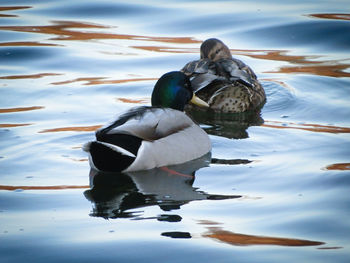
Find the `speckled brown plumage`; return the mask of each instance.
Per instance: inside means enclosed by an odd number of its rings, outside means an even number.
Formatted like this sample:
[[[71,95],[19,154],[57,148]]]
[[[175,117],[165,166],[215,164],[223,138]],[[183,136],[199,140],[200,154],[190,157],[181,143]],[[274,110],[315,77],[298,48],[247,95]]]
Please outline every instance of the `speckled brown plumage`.
[[[262,106],[266,99],[264,90],[252,69],[240,60],[233,58],[227,46],[221,41],[217,39],[208,39],[201,44],[201,59],[187,63],[181,71],[190,77],[192,85],[196,95],[208,103],[211,109],[217,112],[229,113],[244,112],[249,110],[253,110]]]

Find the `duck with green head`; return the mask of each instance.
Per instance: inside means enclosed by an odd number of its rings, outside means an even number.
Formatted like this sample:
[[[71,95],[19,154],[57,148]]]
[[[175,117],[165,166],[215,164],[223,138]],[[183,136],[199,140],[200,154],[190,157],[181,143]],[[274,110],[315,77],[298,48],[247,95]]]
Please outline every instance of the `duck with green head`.
[[[197,98],[193,93],[190,81],[186,75],[181,72],[175,71],[164,74],[157,82],[152,93],[152,106],[144,106],[133,108],[122,115],[110,124],[103,127],[96,131],[96,140],[88,143],[84,145],[83,149],[89,153],[89,159],[91,167],[99,171],[114,172],[128,172],[152,169],[158,167],[183,163],[200,157],[207,153],[211,150],[211,144],[208,135],[183,112],[185,105],[191,102],[200,106],[208,107],[205,102]]]
[[[190,78],[192,86],[197,96],[208,103],[211,109],[216,112],[229,113],[238,113],[258,109],[263,106],[266,99],[264,90],[252,69],[240,60],[232,57],[230,50],[223,42],[215,38],[211,38],[203,42],[200,48],[200,59],[187,63],[181,71],[185,73]]]

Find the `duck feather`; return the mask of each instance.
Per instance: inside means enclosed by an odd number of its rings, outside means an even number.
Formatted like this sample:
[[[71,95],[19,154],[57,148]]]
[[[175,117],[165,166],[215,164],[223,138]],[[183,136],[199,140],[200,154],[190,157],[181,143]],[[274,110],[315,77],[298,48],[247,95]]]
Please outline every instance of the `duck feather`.
[[[254,80],[256,80],[256,76],[252,69],[239,59],[231,58],[233,59],[221,59],[217,61],[212,61],[209,59],[203,59],[192,61],[188,63],[180,70],[190,77],[192,88],[193,86],[194,91],[198,91],[203,88],[207,86],[211,83],[215,81],[228,82],[234,82],[236,81],[251,88],[254,86]]]

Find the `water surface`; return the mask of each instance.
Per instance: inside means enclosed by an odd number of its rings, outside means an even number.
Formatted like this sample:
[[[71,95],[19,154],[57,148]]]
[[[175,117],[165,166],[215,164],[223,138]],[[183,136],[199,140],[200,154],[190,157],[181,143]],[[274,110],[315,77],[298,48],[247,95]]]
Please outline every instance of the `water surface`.
[[[128,3],[115,1],[2,1],[0,7],[0,258],[1,262],[95,262],[310,262],[348,262],[350,258],[350,192],[350,12],[347,1],[301,1],[283,2],[270,0],[262,1],[132,1]],[[155,81],[165,72],[179,69],[189,61],[199,58],[199,44],[208,37],[219,37],[230,47],[233,55],[247,63],[255,70],[267,93],[267,101],[260,114],[252,116],[193,116],[210,135],[213,147],[211,155],[185,164],[132,174],[107,175],[91,173],[86,154],[81,149],[82,144],[94,138],[94,131],[115,116],[135,105],[150,105],[150,95]]]

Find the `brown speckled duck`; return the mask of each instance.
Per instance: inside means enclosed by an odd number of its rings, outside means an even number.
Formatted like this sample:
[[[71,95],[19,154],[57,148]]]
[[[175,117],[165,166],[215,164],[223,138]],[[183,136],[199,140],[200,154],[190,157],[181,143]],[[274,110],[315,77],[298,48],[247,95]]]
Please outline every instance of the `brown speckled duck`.
[[[233,58],[229,49],[223,42],[215,38],[211,38],[203,42],[200,48],[200,60],[193,61],[186,64],[181,71],[189,77],[193,88],[197,96],[208,103],[211,109],[216,112],[229,113],[239,113],[261,108],[266,99],[264,90],[252,69],[240,60]]]

